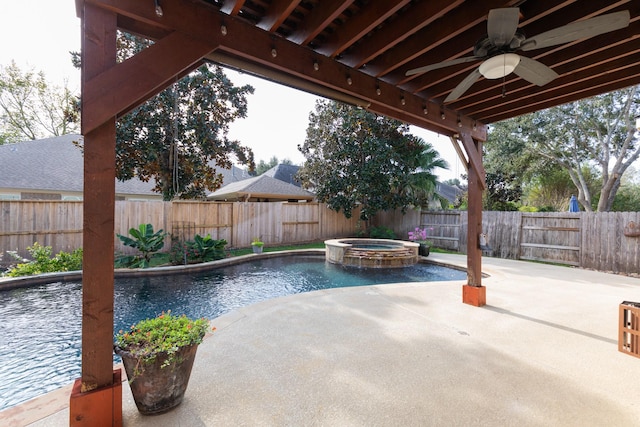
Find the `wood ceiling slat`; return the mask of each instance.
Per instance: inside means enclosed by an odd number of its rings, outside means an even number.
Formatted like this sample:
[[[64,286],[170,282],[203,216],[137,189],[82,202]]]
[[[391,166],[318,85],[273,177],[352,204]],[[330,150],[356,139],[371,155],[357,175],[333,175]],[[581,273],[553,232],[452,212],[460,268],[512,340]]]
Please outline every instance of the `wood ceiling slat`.
[[[397,68],[418,57],[423,55],[425,64],[432,64],[428,51],[486,20],[487,15],[490,9],[507,6],[511,3],[504,0],[488,0],[483,2],[465,3],[431,24],[417,32],[390,50],[367,63],[367,73],[379,77],[386,75]]]
[[[301,0],[273,0],[265,14],[258,23],[258,27],[270,32],[274,32],[287,18],[298,5]]]
[[[232,16],[234,16],[238,15],[245,3],[245,0],[225,0],[223,6],[219,9],[223,12],[228,14]]]
[[[464,0],[439,0],[419,3],[413,7],[404,9],[390,24],[386,24],[382,31],[375,31],[366,41],[366,43],[361,43],[348,50],[341,59],[342,62],[355,68],[359,68],[370,60],[396,45],[424,27],[430,24],[464,2]]]
[[[571,90],[564,93],[560,93],[542,94],[538,97],[528,99],[528,104],[516,104],[513,109],[494,110],[484,117],[488,123],[499,121],[544,109],[571,102],[635,85],[638,85],[638,76],[640,76],[640,65],[631,65],[608,75],[603,75],[591,80],[586,80],[571,88]],[[636,63],[640,64],[640,58],[638,58]]]
[[[493,105],[490,109],[485,105],[479,104],[475,111],[471,113],[475,117],[483,117],[489,114],[498,113],[510,108],[514,104],[524,104],[528,106],[537,102],[541,97],[551,99],[555,97],[562,97],[569,94],[577,88],[587,87],[591,84],[598,85],[605,83],[610,79],[614,80],[614,75],[620,71],[626,79],[626,71],[630,67],[634,67],[640,59],[640,46],[630,55],[626,55],[615,60],[607,62],[598,66],[599,73],[594,74],[595,67],[576,73],[569,74],[556,79],[556,83],[553,87],[531,88],[521,91],[512,97],[503,98],[501,103]]]
[[[319,52],[331,57],[335,57],[386,20],[387,18],[395,13],[410,2],[412,0],[398,0],[391,2],[370,2],[361,8],[359,13],[346,21],[344,25],[334,32],[317,50]]]
[[[480,65],[481,61],[466,64],[455,68],[451,67],[432,71],[413,80],[401,77],[409,69],[424,65],[425,64],[415,60],[409,64],[400,68],[392,77],[384,80],[397,83],[413,93],[424,91],[434,97],[445,95],[449,92],[473,69]],[[434,63],[466,55],[471,56],[473,47],[477,40],[469,40],[471,30],[460,36],[455,38],[433,50]],[[601,0],[587,3],[574,4],[558,12],[562,16],[568,18],[562,25],[576,20],[586,14],[590,16],[611,8],[604,7]],[[552,26],[557,24],[557,17],[547,14],[544,8],[540,8],[548,18],[540,20],[535,17],[530,17],[528,21],[534,23],[530,26],[519,29],[527,34],[533,35],[538,34],[552,27],[548,26],[541,26],[541,24],[547,24],[550,18],[553,22]],[[479,31],[482,37],[485,33],[486,22],[473,29],[476,35]],[[456,46],[470,46],[466,49],[452,57],[451,52],[456,52]],[[524,53],[525,56],[532,57],[531,54]]]
[[[561,51],[553,51],[548,55],[544,54],[534,58],[549,66],[561,76],[566,75],[572,75],[586,68],[595,69],[594,64],[602,63],[605,59],[619,56],[614,48],[620,44],[624,44],[623,51],[630,48],[626,43],[633,42],[637,37],[640,26],[636,25],[627,29],[622,33],[616,34],[614,38],[593,38],[577,44],[572,45]],[[500,103],[502,80],[481,79],[465,94],[457,100],[451,103],[448,107],[469,111],[475,105],[489,105],[494,102]],[[507,79],[510,94],[524,89],[537,92],[546,88],[554,88],[559,83],[557,79],[541,88],[511,74]],[[439,99],[444,97],[450,90],[450,83],[445,82],[429,87],[430,98]],[[470,71],[465,69],[463,73],[457,72],[453,73],[455,83]],[[571,53],[572,56],[567,56],[567,51]]]
[[[629,0],[619,0],[615,2],[604,0],[591,0],[587,2],[580,1],[576,2],[568,2],[563,8],[556,8],[552,13],[544,4],[544,2],[525,2],[521,8],[522,14],[520,29],[528,37],[534,36],[550,29],[556,28],[573,22],[590,18],[603,14],[615,11],[627,9],[627,7],[619,7],[626,5]]]
[[[324,30],[352,4],[354,0],[349,1],[339,0],[323,0],[308,14],[303,22],[299,26],[288,38],[290,40],[297,44],[306,45],[312,41],[318,34]]]
[[[615,39],[591,39],[570,48],[575,57],[569,58],[557,51],[544,58],[545,63],[552,64],[552,68],[561,75],[574,75],[584,70],[589,70],[585,78],[592,78],[597,75],[595,70],[600,69],[605,62],[625,56],[638,49],[638,39],[640,35],[640,22],[636,22],[628,28],[616,33]],[[477,84],[476,88],[469,96],[456,101],[452,107],[467,111],[477,109],[480,104],[500,103],[500,91],[496,89],[496,85],[484,80]],[[524,89],[530,90],[534,93],[542,90],[514,76],[507,81],[509,93],[515,94]],[[549,88],[557,89],[558,82],[551,82]]]

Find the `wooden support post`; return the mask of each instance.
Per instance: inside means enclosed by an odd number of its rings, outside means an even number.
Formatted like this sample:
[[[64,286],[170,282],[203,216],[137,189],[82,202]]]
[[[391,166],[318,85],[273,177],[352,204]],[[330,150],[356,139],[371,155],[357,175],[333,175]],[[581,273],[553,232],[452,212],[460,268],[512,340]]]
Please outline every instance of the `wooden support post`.
[[[82,104],[82,118],[84,141],[83,247],[82,376],[70,399],[70,426],[107,426],[122,425],[122,413],[121,386],[118,381],[119,373],[114,373],[112,359],[113,347],[114,295],[114,219],[115,195],[115,115],[90,131],[85,131],[85,120],[91,121],[96,112]],[[82,35],[82,84],[84,93],[87,84],[94,76],[116,65],[116,14],[96,7],[85,2],[81,12],[83,28]]]
[[[486,289],[482,286],[481,279],[481,250],[479,244],[479,236],[482,232],[482,193],[484,186],[484,173],[481,160],[482,146],[481,142],[477,142],[472,140],[473,146],[468,142],[464,147],[468,150],[475,150],[475,153],[469,155],[470,158],[476,158],[476,162],[470,162],[468,173],[468,226],[467,249],[468,283],[463,288],[463,302],[469,304],[476,306],[481,306],[486,304]]]

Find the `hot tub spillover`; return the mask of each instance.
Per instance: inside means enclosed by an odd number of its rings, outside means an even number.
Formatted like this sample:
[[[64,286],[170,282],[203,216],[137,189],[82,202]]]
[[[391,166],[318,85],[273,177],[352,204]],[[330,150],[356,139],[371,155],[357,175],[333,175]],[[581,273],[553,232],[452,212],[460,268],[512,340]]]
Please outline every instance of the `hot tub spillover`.
[[[418,261],[418,254],[419,244],[412,242],[395,240],[379,239],[349,238],[342,239],[325,240],[326,254],[326,260],[332,263],[352,266],[374,268],[390,268],[403,267],[413,265]]]

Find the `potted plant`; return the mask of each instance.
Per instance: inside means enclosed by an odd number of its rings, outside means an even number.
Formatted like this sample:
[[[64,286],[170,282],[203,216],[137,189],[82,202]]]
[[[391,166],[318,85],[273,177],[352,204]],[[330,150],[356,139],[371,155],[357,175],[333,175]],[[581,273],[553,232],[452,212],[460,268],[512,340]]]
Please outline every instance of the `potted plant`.
[[[430,252],[430,247],[433,243],[429,240],[427,240],[427,228],[421,229],[420,227],[416,227],[413,231],[408,232],[409,240],[419,244],[419,250],[418,252],[420,256],[428,256]]]
[[[126,332],[120,331],[116,336],[114,348],[115,353],[121,356],[127,374],[134,399],[139,412],[146,415],[163,413],[179,405],[182,401],[187,387],[197,348],[202,341],[209,325],[206,319],[191,320],[184,315],[176,316],[169,311],[154,318],[143,320],[134,325]]]
[[[251,244],[254,253],[262,253],[263,251],[264,242],[261,241],[259,237],[258,239],[257,237],[253,239]]]

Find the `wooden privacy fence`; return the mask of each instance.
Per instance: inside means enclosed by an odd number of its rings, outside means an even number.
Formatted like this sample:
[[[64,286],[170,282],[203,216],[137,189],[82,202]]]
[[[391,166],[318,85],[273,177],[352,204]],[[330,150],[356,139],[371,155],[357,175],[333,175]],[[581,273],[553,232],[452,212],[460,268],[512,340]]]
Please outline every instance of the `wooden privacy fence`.
[[[343,236],[353,236],[357,228],[358,210],[350,220],[327,208],[326,204],[316,203],[204,202],[117,201],[115,209],[115,233],[127,235],[130,228],[138,227],[141,223],[151,223],[155,230],[163,229],[178,240],[191,240],[196,234],[205,235],[209,234],[216,239],[226,239],[229,243],[228,247],[249,247],[253,238],[260,238],[268,245],[301,243]],[[36,242],[53,248],[53,252],[69,251],[82,246],[83,202],[53,201],[0,201],[0,254],[4,255],[0,263],[6,265],[13,261],[4,252],[15,249],[22,256],[28,256],[26,248]],[[114,234],[116,252],[133,253],[133,249],[124,246]],[[166,238],[165,250],[171,245],[171,238]]]
[[[532,260],[571,265],[603,271],[635,275],[640,274],[640,212],[581,213],[546,213],[494,212],[483,212],[482,230],[487,236],[491,250],[485,251],[485,255],[503,258]],[[399,237],[406,238],[408,232],[416,227],[427,228],[430,239],[435,247],[467,253],[467,211],[410,211],[404,216],[396,212],[381,213],[376,218],[376,225],[385,225],[393,229]]]
[[[129,229],[143,223],[151,223],[156,230],[163,229],[177,239],[190,240],[197,234],[203,235],[209,234],[216,239],[226,239],[229,243],[228,247],[248,247],[254,237],[262,238],[266,245],[292,244],[355,235],[358,228],[358,210],[350,220],[319,203],[201,202],[117,201],[115,211],[115,232],[126,235]],[[487,236],[491,249],[484,254],[504,258],[546,261],[626,274],[640,274],[640,212],[612,213],[551,213],[483,212],[483,231]],[[7,265],[13,261],[4,252],[16,249],[20,255],[27,256],[26,248],[35,242],[52,247],[54,252],[69,251],[82,246],[82,202],[56,201],[0,201],[0,264]],[[405,213],[398,211],[379,213],[372,223],[392,228],[400,239],[407,239],[407,233],[417,226],[427,229],[434,246],[466,253],[467,237],[467,211],[416,211],[410,210]],[[114,234],[116,252],[130,253],[134,251],[122,245]],[[171,239],[167,238],[165,249],[169,247]]]

